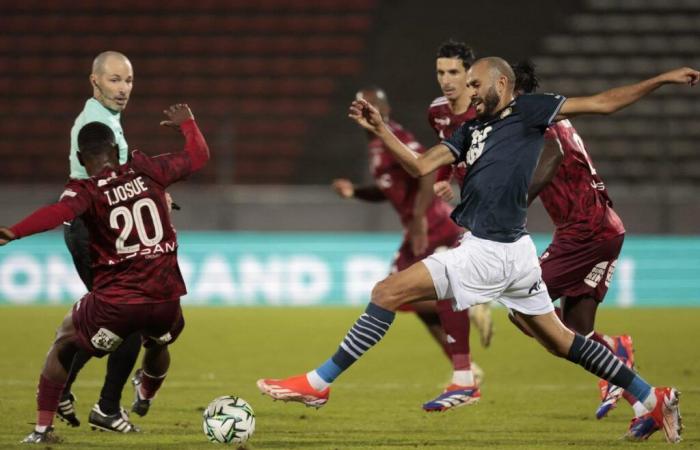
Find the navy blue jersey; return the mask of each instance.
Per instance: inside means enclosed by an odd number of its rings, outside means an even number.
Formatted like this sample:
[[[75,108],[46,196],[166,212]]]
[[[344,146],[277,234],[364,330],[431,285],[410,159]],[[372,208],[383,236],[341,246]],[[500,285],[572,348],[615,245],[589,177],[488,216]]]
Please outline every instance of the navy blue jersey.
[[[530,94],[520,96],[494,118],[487,120],[475,119],[465,123],[449,139],[442,141],[455,155],[457,162],[465,161],[468,168],[461,191],[461,201],[452,214],[453,221],[468,229],[477,237],[500,242],[515,242],[526,233],[527,191],[543,145],[543,135],[565,101],[565,97],[551,94]]]

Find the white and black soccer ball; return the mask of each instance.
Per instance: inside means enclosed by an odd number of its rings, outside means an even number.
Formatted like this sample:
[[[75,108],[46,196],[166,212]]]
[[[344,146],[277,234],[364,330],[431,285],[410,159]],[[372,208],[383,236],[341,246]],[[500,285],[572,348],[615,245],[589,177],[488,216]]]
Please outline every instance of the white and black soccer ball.
[[[255,428],[255,415],[253,409],[246,401],[241,398],[233,396],[223,396],[215,399],[210,403],[203,413],[203,429],[204,433],[211,442],[227,443],[234,444],[243,444],[250,439],[254,432]]]

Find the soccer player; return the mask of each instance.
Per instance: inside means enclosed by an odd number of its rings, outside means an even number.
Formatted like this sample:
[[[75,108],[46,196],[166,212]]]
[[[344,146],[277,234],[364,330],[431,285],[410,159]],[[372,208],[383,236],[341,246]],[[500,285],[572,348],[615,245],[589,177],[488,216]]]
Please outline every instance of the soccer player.
[[[126,163],[128,158],[128,147],[120,121],[122,111],[126,108],[133,86],[134,77],[132,65],[127,57],[119,52],[107,51],[101,53],[94,59],[90,79],[94,95],[86,101],[83,111],[77,117],[71,130],[70,169],[70,178],[76,180],[88,179],[86,168],[78,160],[78,133],[85,124],[92,122],[103,123],[112,129],[119,152],[119,163]],[[126,412],[120,405],[122,391],[136,362],[140,348],[140,336],[135,333],[127,337],[122,345],[108,357],[106,374],[99,400],[92,408],[88,420],[90,424],[108,430],[122,432],[134,432],[139,430],[130,420]],[[81,217],[76,217],[70,222],[64,223],[64,237],[78,274],[89,292],[92,288],[93,279],[88,230]],[[57,412],[59,418],[72,426],[79,426],[80,422],[75,411],[75,397],[70,390],[79,372],[91,356],[88,352],[80,350],[75,356]],[[133,406],[140,406],[146,404],[137,400]],[[145,414],[143,408],[136,408],[137,413]]]
[[[438,48],[436,60],[436,74],[438,83],[443,95],[433,100],[428,109],[428,121],[440,140],[448,138],[465,122],[475,117],[475,110],[470,105],[471,100],[467,86],[467,71],[474,62],[474,54],[471,48],[463,42],[448,40]],[[436,195],[445,201],[452,201],[454,197],[451,186],[451,181],[455,179],[459,185],[466,175],[466,165],[461,163],[443,167],[437,171],[436,179],[433,188]],[[489,347],[493,334],[493,326],[490,305],[474,305],[469,311],[470,319],[478,329],[482,346]]]
[[[82,127],[78,135],[78,159],[85,167],[90,178],[83,180],[70,180],[58,202],[40,209],[10,228],[0,227],[0,244],[48,230],[82,215],[89,232],[91,252],[93,259],[93,289],[74,305],[71,312],[66,315],[47,356],[40,378],[37,397],[38,410],[35,430],[24,439],[25,443],[56,442],[51,426],[68,374],[69,366],[79,348],[95,356],[102,356],[117,349],[127,335],[138,333],[142,336],[145,350],[138,389],[140,398],[152,400],[165,378],[170,361],[168,346],[174,342],[184,327],[179,298],[187,292],[177,262],[177,238],[171,222],[164,189],[203,167],[209,158],[208,147],[187,105],[177,104],[164,111],[168,119],[161,124],[180,129],[186,139],[184,151],[152,158],[135,150],[128,164],[119,164],[118,144],[110,128],[99,122],[92,122]]]
[[[689,68],[680,68],[632,85],[612,89],[596,95],[569,99],[560,95],[530,94],[514,98],[515,76],[509,64],[500,57],[480,58],[468,71],[468,84],[477,118],[466,123],[449,138],[420,155],[405,146],[390,131],[375,108],[365,101],[357,100],[351,104],[349,116],[379,137],[409,173],[417,177],[430,173],[442,166],[465,160],[468,167],[462,190],[460,203],[452,214],[453,219],[469,231],[458,248],[431,255],[408,269],[391,275],[374,287],[370,304],[348,332],[334,355],[310,372],[284,379],[260,379],[257,384],[262,392],[276,399],[298,401],[318,408],[327,402],[332,382],[384,336],[393,322],[396,310],[404,304],[436,298],[441,299],[453,298],[456,309],[464,309],[474,304],[496,300],[513,310],[515,316],[547,350],[628,391],[648,409],[648,414],[658,427],[663,427],[668,442],[680,442],[679,392],[674,388],[651,386],[634,371],[618,360],[608,348],[565,327],[556,315],[544,283],[534,245],[526,230],[527,192],[543,143],[545,130],[555,119],[562,120],[579,114],[610,114],[635,102],[665,84],[696,84],[700,78],[700,72]]]
[[[594,330],[595,319],[598,306],[605,298],[623,242],[625,230],[621,220],[615,212],[602,179],[597,173],[582,140],[569,120],[562,120],[551,125],[544,134],[544,147],[528,191],[528,206],[538,195],[556,227],[552,242],[539,259],[543,278],[552,301],[560,299],[562,321],[571,330],[606,346],[631,368],[635,364],[631,337],[627,335],[610,337]],[[632,404],[637,419],[647,414],[645,408],[628,393],[600,379],[602,402],[595,414],[598,419],[605,417],[622,395]],[[517,95],[534,93],[539,85],[533,63],[523,61],[513,66],[516,77],[516,91]],[[645,426],[654,426],[653,421]]]
[[[367,133],[370,169],[375,184],[368,186],[356,186],[348,179],[337,179],[333,181],[333,189],[343,198],[356,198],[367,201],[389,201],[397,212],[404,228],[404,239],[392,264],[392,273],[406,269],[429,254],[456,246],[464,231],[449,219],[451,207],[434,196],[432,188],[435,178],[432,174],[416,179],[408,174],[385,147],[382,142],[371,133]],[[454,311],[449,302],[428,301],[405,306],[400,309],[414,311],[446,353],[453,367],[452,381],[439,396],[423,405],[425,411],[443,411],[454,407],[477,403],[480,398],[480,393],[472,366],[469,343],[469,310]],[[383,89],[373,87],[360,90],[355,97],[365,100],[376,107],[387,125],[403,144],[420,154],[424,149],[411,133],[390,118],[391,107]]]

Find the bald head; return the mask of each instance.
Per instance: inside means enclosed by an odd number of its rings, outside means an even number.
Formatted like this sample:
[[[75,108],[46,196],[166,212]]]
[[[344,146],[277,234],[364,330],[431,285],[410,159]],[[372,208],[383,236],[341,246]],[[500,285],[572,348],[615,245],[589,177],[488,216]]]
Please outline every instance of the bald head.
[[[384,120],[388,120],[390,111],[390,107],[387,96],[383,89],[375,86],[370,87],[366,87],[359,90],[356,95],[356,99],[363,99],[377,108],[384,119]]]
[[[494,81],[501,77],[505,77],[511,89],[515,84],[516,76],[511,66],[505,59],[498,57],[486,57],[477,60],[474,65],[482,64],[486,67]]]
[[[127,105],[133,85],[133,71],[131,63],[125,55],[119,52],[113,51],[106,51],[101,53],[94,59],[90,79],[93,89],[93,97],[97,100],[104,106],[116,112],[121,112]]]
[[[93,61],[92,68],[92,74],[100,74],[105,72],[107,65],[122,64],[127,65],[131,68],[131,64],[128,58],[123,54],[119,52],[115,51],[104,51],[96,56]]]

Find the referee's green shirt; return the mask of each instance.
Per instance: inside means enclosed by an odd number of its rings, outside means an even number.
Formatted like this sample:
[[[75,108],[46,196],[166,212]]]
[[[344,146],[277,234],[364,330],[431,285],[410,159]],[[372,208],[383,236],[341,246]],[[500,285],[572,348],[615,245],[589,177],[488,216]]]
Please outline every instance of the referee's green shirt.
[[[86,170],[80,163],[77,158],[78,144],[78,134],[81,128],[88,123],[93,122],[100,122],[105,124],[111,128],[113,132],[119,148],[119,163],[123,164],[127,162],[128,154],[128,145],[125,139],[122,127],[120,121],[120,113],[112,111],[104,106],[93,97],[86,101],[84,109],[77,117],[71,130],[70,167],[70,178],[75,179],[84,179],[89,178]]]

